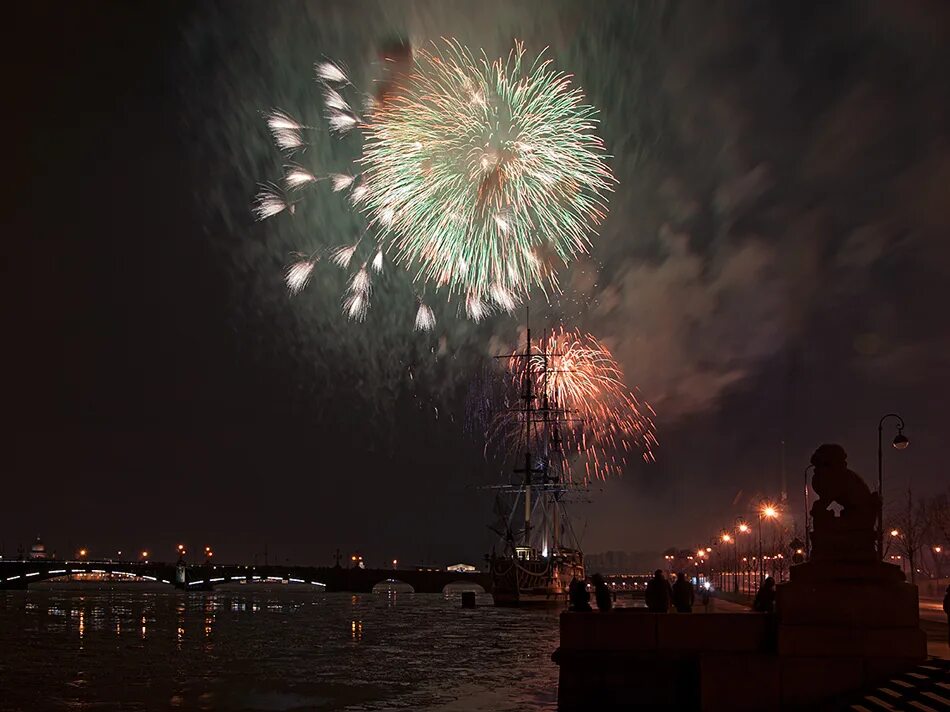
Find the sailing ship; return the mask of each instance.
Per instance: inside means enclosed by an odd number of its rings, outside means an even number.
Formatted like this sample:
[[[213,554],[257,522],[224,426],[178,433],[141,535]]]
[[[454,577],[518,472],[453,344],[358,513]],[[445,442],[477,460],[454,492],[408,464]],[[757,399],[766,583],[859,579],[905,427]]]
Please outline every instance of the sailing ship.
[[[561,445],[561,431],[577,418],[558,403],[548,387],[548,382],[555,374],[551,367],[553,353],[548,353],[546,338],[538,346],[532,344],[529,326],[525,352],[498,357],[508,359],[508,373],[519,393],[514,405],[498,413],[509,440],[509,451],[515,455],[516,463],[509,482],[490,488],[496,490],[496,524],[490,528],[501,538],[502,552],[493,551],[488,558],[495,605],[565,605],[571,581],[585,579],[584,559],[566,507],[573,493],[587,488],[573,481]]]

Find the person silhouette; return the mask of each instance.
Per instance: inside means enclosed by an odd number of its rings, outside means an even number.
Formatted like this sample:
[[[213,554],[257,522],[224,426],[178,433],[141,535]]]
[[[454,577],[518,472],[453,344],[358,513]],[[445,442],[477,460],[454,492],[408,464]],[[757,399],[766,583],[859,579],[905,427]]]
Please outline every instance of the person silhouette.
[[[593,575],[591,580],[594,586],[596,604],[599,610],[605,612],[611,610],[612,606],[612,598],[611,593],[603,577],[598,573]]]
[[[569,592],[570,610],[577,612],[590,612],[592,609],[589,602],[590,596],[585,582],[574,577],[569,585]]]
[[[678,572],[676,580],[672,587],[674,608],[680,613],[691,613],[694,602],[695,596],[693,585],[683,572]]]
[[[658,569],[655,572],[654,576],[648,583],[646,587],[645,596],[646,606],[650,612],[659,613],[667,613],[670,605],[671,597],[671,591],[669,583],[665,578],[662,571]]]
[[[776,596],[775,581],[773,577],[767,576],[757,592],[753,602],[753,610],[759,612],[770,613],[774,612]]]

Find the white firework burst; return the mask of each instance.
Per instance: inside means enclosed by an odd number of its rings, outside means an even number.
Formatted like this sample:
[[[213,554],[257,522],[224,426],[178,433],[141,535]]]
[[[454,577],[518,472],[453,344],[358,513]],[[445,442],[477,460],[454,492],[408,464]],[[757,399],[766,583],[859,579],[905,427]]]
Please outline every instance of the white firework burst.
[[[369,292],[371,284],[371,279],[369,273],[364,265],[354,276],[350,285],[350,290],[355,293],[359,292],[365,294]]]
[[[345,112],[352,112],[351,107],[335,89],[326,86],[324,93],[324,97],[325,105],[329,108]]]
[[[368,296],[362,292],[351,292],[343,300],[345,314],[351,319],[358,321],[362,321],[364,319],[368,309]]]
[[[291,295],[296,295],[306,287],[312,275],[315,265],[315,260],[309,259],[304,259],[293,263],[286,268],[285,275],[285,280],[288,290]]]
[[[340,192],[350,187],[355,180],[355,177],[347,174],[331,174],[330,179],[333,192]]]
[[[292,152],[297,150],[305,146],[302,136],[299,131],[290,129],[279,129],[272,132],[276,145],[282,150]]]
[[[349,83],[346,75],[340,67],[334,63],[329,61],[324,61],[314,65],[315,72],[318,80],[326,82],[341,84],[345,84]]]
[[[274,109],[267,117],[267,123],[276,144],[281,150],[292,152],[305,146],[301,132],[306,127],[284,112]]]
[[[375,272],[380,273],[383,267],[383,255],[382,250],[379,250],[375,256],[372,262],[372,267]]]
[[[330,130],[337,133],[345,133],[357,126],[360,118],[351,112],[334,111],[330,113],[328,121]]]
[[[330,254],[330,258],[335,264],[344,269],[348,267],[351,260],[357,249],[357,245],[345,246],[334,249]]]
[[[287,187],[293,189],[298,189],[306,185],[317,181],[317,177],[313,174],[300,166],[294,165],[287,167],[284,180]]]
[[[256,202],[253,207],[253,211],[259,221],[269,218],[286,210],[293,213],[293,206],[276,188],[269,186],[262,186],[256,198]]]
[[[305,127],[283,111],[277,110],[273,110],[267,117],[267,124],[271,131],[286,130],[295,130],[299,131]]]
[[[431,308],[424,303],[420,302],[415,321],[415,329],[421,331],[428,331],[433,329],[436,322],[434,314]]]
[[[484,318],[488,314],[489,310],[484,301],[474,294],[470,294],[466,297],[465,308],[467,316],[474,321],[477,322]]]

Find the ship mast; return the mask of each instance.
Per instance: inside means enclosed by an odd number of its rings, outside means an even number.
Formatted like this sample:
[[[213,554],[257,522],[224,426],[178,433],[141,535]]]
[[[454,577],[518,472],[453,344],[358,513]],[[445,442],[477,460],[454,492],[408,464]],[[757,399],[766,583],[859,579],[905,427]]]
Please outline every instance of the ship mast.
[[[558,459],[561,440],[559,430],[561,423],[570,421],[569,411],[562,409],[556,398],[550,397],[549,380],[552,376],[551,358],[554,354],[548,352],[548,336],[546,332],[536,353],[531,339],[530,312],[526,307],[526,343],[525,350],[495,357],[518,362],[519,406],[510,410],[521,418],[519,424],[523,439],[523,466],[515,467],[512,472],[519,477],[509,484],[496,487],[502,490],[524,495],[523,507],[524,535],[517,537],[525,548],[533,549],[532,538],[537,527],[532,521],[534,510],[538,509],[542,518],[539,549],[557,553],[562,543],[561,528],[565,521],[561,516],[562,496],[566,491],[574,489],[573,483],[565,481],[558,466],[552,475],[551,458]],[[510,525],[518,507],[517,498],[508,520]],[[514,543],[513,535],[508,541]]]
[[[532,503],[531,492],[532,488],[531,434],[533,415],[533,380],[530,367],[531,351],[530,308],[526,306],[526,349],[523,357],[525,361],[522,373],[525,422],[524,485],[524,547],[530,547]]]

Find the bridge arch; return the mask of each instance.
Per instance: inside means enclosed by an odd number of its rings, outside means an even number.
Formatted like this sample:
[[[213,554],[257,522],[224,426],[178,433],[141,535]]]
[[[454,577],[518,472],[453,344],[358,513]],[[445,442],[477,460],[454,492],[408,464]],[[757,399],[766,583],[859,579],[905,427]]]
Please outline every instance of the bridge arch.
[[[82,575],[97,575],[121,577],[169,585],[174,585],[171,579],[152,574],[157,572],[129,571],[120,566],[100,566],[69,566],[58,568],[43,568],[0,578],[0,584],[8,588],[26,586],[30,584]]]
[[[444,596],[459,595],[463,593],[472,592],[478,594],[486,594],[485,588],[477,582],[463,580],[460,580],[447,583],[443,588],[442,592]]]
[[[415,593],[415,589],[411,584],[392,578],[379,582],[372,587],[372,593],[377,594],[382,594]]]
[[[206,576],[187,581],[184,588],[194,590],[202,590],[222,584],[233,583],[258,584],[281,584],[285,583],[295,585],[307,585],[323,590],[327,588],[325,583],[295,576],[282,576],[247,574],[238,575],[222,575]]]

